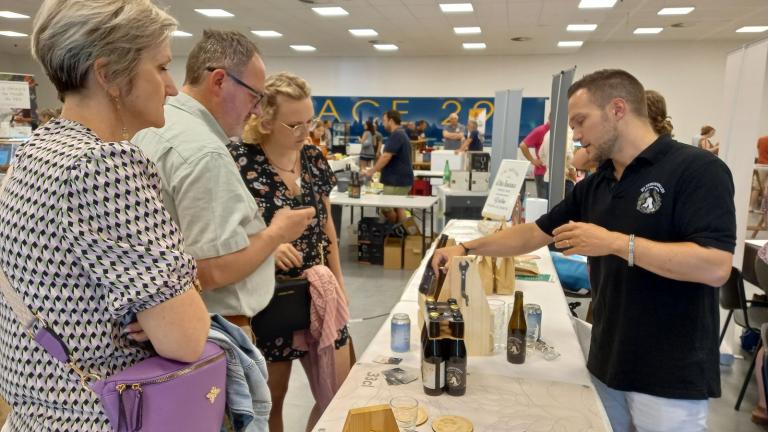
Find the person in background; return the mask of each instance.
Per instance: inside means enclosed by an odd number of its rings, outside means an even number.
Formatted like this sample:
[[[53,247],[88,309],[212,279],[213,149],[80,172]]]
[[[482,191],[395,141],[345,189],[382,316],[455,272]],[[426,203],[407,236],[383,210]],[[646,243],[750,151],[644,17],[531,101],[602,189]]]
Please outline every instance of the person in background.
[[[309,140],[312,144],[316,146],[321,150],[324,157],[327,157],[329,152],[330,142],[328,139],[327,129],[324,122],[320,120],[316,120],[312,125],[311,132],[309,136]]]
[[[383,126],[381,124],[380,119],[377,117],[373,119],[373,123],[375,134],[374,144],[375,146],[375,154],[378,156],[383,153],[383,135],[380,130]]]
[[[758,139],[757,144],[757,152],[758,150],[757,163],[759,164],[768,165],[768,136],[763,136]]]
[[[448,118],[448,122],[445,126],[442,133],[444,144],[444,150],[456,150],[460,148],[462,142],[465,138],[465,132],[466,130],[464,126],[458,122],[459,118],[456,113],[451,113]]]
[[[658,92],[654,90],[646,90],[645,92],[647,103],[648,116],[650,125],[659,136],[668,135],[673,136],[673,126],[670,118],[667,112],[666,101],[664,97]]]
[[[409,121],[410,122],[406,122],[405,126],[406,134],[408,135],[409,139],[413,141],[418,140],[419,136],[418,130],[417,130],[415,122]]]
[[[391,133],[384,147],[383,153],[378,159],[374,166],[365,170],[363,174],[371,178],[375,172],[381,171],[381,182],[384,186],[383,193],[387,195],[394,195],[407,196],[413,184],[414,175],[411,159],[411,148],[410,141],[401,125],[400,113],[395,110],[389,110],[382,117],[383,125]],[[396,223],[405,220],[407,216],[404,209],[383,208],[382,213],[389,223]]]
[[[548,197],[548,186],[544,180],[544,175],[546,171],[546,163],[539,156],[539,152],[544,136],[550,129],[550,124],[548,120],[547,122],[534,128],[523,140],[519,145],[519,148],[526,159],[534,165],[534,175],[537,193],[537,197],[547,199]],[[531,153],[530,149],[535,149],[535,155]]]
[[[370,164],[371,166],[376,157],[375,148],[375,143],[376,135],[373,122],[369,120],[365,122],[363,135],[360,137],[361,147],[359,166],[361,171],[365,170]]]
[[[330,149],[333,145],[333,124],[331,120],[325,120],[323,123],[325,134],[324,140],[326,144],[326,146]],[[327,152],[326,150],[326,154],[327,156]]]
[[[462,143],[459,149],[455,150],[455,154],[470,151],[483,151],[483,145],[479,135],[478,126],[476,120],[470,120],[467,125],[468,129],[467,137]]]
[[[327,265],[336,281],[342,294],[343,307],[348,309],[341,268],[338,243],[330,209],[329,195],[336,183],[333,173],[318,147],[306,143],[314,112],[310,89],[306,81],[295,75],[283,72],[269,77],[266,81],[262,115],[251,120],[246,127],[243,143],[229,143],[229,149],[239,167],[242,178],[258,205],[268,226],[277,212],[284,207],[316,206],[316,216],[297,239],[281,244],[275,252],[276,279],[299,278],[307,270],[316,265]],[[270,431],[279,432],[283,431],[283,407],[292,367],[292,360],[300,359],[311,384],[316,382],[317,365],[311,365],[306,351],[295,348],[293,334],[286,334],[276,338],[257,337],[257,345],[267,360],[269,375],[268,383],[272,397],[272,408],[269,421]],[[346,377],[350,368],[349,333],[345,322],[336,327],[335,348],[335,392]],[[307,424],[307,431],[312,429],[330,400],[316,400]],[[312,392],[316,399],[321,396],[314,386]],[[313,296],[313,302],[320,300]]]
[[[243,182],[226,146],[232,137],[240,138],[247,119],[260,112],[259,104],[263,96],[265,68],[255,44],[244,34],[233,31],[206,30],[187,58],[185,82],[179,95],[168,99],[165,107],[166,125],[143,131],[136,136],[136,143],[158,168],[162,180],[163,202],[183,232],[187,250],[196,258],[205,302],[210,312],[219,314],[242,329],[253,339],[250,319],[270,302],[274,292],[274,264],[272,254],[282,244],[296,239],[315,215],[313,209],[281,210],[267,227],[256,203]]]
[[[422,120],[417,121],[416,124],[417,137],[420,139],[426,138],[426,131],[428,126],[426,121],[422,119]]]
[[[106,378],[155,354],[181,362],[196,361],[202,353],[210,325],[209,315],[196,288],[196,262],[185,250],[181,232],[163,205],[157,169],[130,140],[139,129],[164,126],[163,100],[178,93],[167,67],[172,60],[170,41],[178,22],[148,0],[45,0],[35,15],[31,40],[32,53],[58,91],[63,107],[62,115],[37,129],[26,143],[21,144],[0,199],[0,266],[29,309],[37,313],[68,347],[77,368]],[[82,385],[74,372],[53,358],[28,336],[4,297],[0,302],[0,392],[13,409],[2,431],[111,431],[109,423],[97,396]]]
[[[567,255],[578,254],[589,257],[594,316],[587,366],[615,431],[702,432],[707,430],[708,398],[721,397],[718,342],[719,316],[717,289],[729,279],[736,241],[736,221],[732,175],[726,164],[710,153],[673,140],[669,135],[658,136],[649,122],[643,85],[628,72],[614,69],[596,71],[575,82],[568,90],[568,114],[574,140],[580,141],[592,161],[599,165],[598,171],[577,184],[570,195],[534,223],[520,224],[486,237],[437,250],[432,263],[435,271],[458,255],[517,256],[553,243]]]
[[[577,180],[576,168],[572,164],[574,154],[573,143],[573,134],[571,128],[566,128],[567,134],[566,140],[565,161],[564,168],[565,172],[564,176],[565,182],[564,196],[568,195],[572,192]],[[550,149],[550,141],[551,131],[548,131],[543,138],[539,154],[542,159],[548,160]],[[549,178],[551,169],[545,173],[545,180],[548,185],[550,180]]]
[[[701,128],[701,136],[698,142],[698,147],[708,151],[718,156],[720,146],[719,142],[715,143],[712,142],[711,139],[715,134],[716,130],[712,126],[706,125]]]

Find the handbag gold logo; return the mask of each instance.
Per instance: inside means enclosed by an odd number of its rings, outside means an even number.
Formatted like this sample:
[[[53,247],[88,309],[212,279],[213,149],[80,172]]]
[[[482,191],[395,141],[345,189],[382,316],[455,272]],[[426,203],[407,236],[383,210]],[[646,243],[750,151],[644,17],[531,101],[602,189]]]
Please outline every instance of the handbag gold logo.
[[[206,398],[211,402],[209,403],[214,404],[215,400],[221,391],[220,389],[214,386],[213,386],[206,396]]]

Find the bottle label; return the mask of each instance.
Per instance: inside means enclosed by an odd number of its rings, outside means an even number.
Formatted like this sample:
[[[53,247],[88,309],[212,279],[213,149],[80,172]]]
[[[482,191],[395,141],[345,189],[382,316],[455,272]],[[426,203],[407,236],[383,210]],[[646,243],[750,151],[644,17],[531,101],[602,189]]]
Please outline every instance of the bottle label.
[[[507,348],[508,354],[515,355],[519,355],[525,351],[526,347],[524,338],[518,337],[514,335],[509,335],[507,341]]]
[[[444,387],[445,383],[445,362],[443,361],[437,364],[422,361],[422,380],[425,387],[432,389],[439,389]]]
[[[460,388],[464,387],[465,383],[465,372],[464,368],[460,367],[446,367],[446,378],[447,384],[449,388]]]

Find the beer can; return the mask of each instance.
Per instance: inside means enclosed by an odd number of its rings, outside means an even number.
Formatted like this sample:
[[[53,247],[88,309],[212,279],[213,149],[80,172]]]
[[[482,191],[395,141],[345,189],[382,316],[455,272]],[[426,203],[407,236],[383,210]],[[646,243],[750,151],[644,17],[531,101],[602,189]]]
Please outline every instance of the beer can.
[[[394,352],[408,352],[410,348],[410,319],[408,314],[402,313],[395,313],[391,320],[391,350]]]

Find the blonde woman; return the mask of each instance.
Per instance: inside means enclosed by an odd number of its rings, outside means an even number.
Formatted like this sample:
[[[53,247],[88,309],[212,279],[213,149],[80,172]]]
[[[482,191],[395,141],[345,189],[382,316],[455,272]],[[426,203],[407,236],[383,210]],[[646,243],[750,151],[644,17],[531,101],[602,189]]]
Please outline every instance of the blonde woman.
[[[711,152],[716,155],[718,155],[720,146],[719,142],[713,143],[711,139],[715,134],[716,131],[714,127],[706,125],[701,128],[701,136],[697,145],[701,148]]]
[[[244,182],[253,195],[268,226],[278,209],[287,207],[316,206],[317,216],[297,240],[282,244],[275,252],[276,278],[295,278],[311,267],[325,263],[344,292],[338,245],[330,210],[329,193],[337,182],[319,147],[306,143],[314,114],[309,85],[302,79],[289,73],[281,73],[269,77],[266,82],[261,116],[253,119],[246,127],[243,144],[233,143],[229,145],[230,151],[239,166]],[[257,345],[268,361],[269,385],[273,404],[269,422],[270,432],[283,432],[282,410],[292,366],[292,360],[300,359],[311,384],[317,379],[315,365],[311,364],[306,351],[295,348],[292,333],[276,338],[260,338],[256,327]],[[350,368],[349,336],[346,323],[340,323],[335,343],[335,391],[347,375]],[[307,425],[307,430],[311,430],[330,399],[318,400],[318,393],[312,388],[316,401]],[[346,293],[341,298],[346,309]]]
[[[164,126],[164,98],[178,93],[167,68],[172,58],[169,42],[177,21],[147,0],[45,0],[35,17],[31,42],[33,53],[58,91],[64,106],[60,117],[41,126],[17,152],[12,174],[0,198],[0,265],[29,308],[41,315],[69,347],[73,361],[84,370],[106,378],[152,355],[142,342],[148,340],[162,357],[188,362],[199,358],[211,323],[200,295],[192,287],[197,273],[194,259],[184,251],[181,233],[161,202],[159,176],[155,167],[130,140],[139,129]],[[28,337],[5,301],[0,301],[0,392],[13,408],[3,431],[111,431],[96,395],[81,385],[76,374],[46,353]]]

